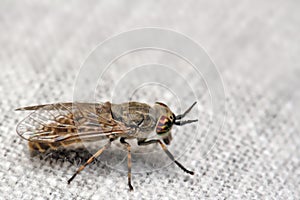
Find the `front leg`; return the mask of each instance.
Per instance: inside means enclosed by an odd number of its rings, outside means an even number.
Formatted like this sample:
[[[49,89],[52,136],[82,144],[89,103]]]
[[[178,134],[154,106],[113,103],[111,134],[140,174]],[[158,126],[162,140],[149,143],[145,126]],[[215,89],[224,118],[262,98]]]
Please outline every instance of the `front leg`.
[[[192,175],[194,175],[194,172],[187,169],[181,164],[176,160],[175,159],[174,157],[164,144],[159,140],[147,140],[149,141],[143,140],[139,140],[138,143],[138,145],[145,145],[143,146],[151,144],[159,143],[162,148],[169,158],[183,170],[183,171]]]

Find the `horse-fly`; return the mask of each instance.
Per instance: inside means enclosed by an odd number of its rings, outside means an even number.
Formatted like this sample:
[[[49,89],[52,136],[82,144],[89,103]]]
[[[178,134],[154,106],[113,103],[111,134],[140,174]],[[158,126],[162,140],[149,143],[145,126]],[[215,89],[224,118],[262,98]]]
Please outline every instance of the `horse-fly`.
[[[60,147],[65,147],[77,143],[107,139],[107,143],[93,155],[81,166],[77,170],[74,174],[68,181],[69,184],[76,176],[81,171],[88,165],[94,161],[102,152],[108,148],[113,141],[118,139],[127,149],[128,155],[127,159],[128,165],[128,185],[130,190],[134,190],[131,183],[131,145],[125,140],[132,139],[136,139],[138,145],[146,145],[158,143],[170,159],[174,162],[185,172],[193,175],[194,172],[187,170],[184,166],[180,164],[168,150],[166,145],[169,145],[172,139],[171,130],[173,125],[181,126],[187,124],[198,121],[196,120],[182,120],[185,116],[194,106],[196,102],[182,114],[176,115],[171,111],[167,105],[157,102],[152,106],[144,103],[136,102],[130,102],[119,104],[112,104],[108,102],[104,103],[59,103],[33,106],[20,108],[15,110],[35,111],[17,125],[17,133],[23,138],[29,141],[29,146],[31,150],[35,150],[40,152],[44,152],[48,149],[56,149]],[[154,131],[158,139],[149,139],[148,136]]]

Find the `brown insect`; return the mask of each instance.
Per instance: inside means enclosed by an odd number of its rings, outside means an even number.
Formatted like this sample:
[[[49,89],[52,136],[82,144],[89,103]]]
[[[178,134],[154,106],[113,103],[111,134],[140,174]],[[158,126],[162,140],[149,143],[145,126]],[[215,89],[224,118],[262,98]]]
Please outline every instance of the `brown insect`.
[[[96,159],[103,151],[109,147],[114,140],[120,139],[121,144],[127,147],[128,155],[128,185],[130,190],[134,190],[131,183],[131,145],[125,140],[130,139],[137,139],[138,145],[146,145],[158,143],[171,160],[174,162],[185,172],[193,175],[194,172],[187,170],[184,166],[180,164],[168,150],[165,144],[169,145],[172,139],[171,130],[173,125],[181,126],[190,123],[198,121],[196,120],[190,120],[184,121],[180,120],[195,106],[196,102],[182,114],[176,115],[171,111],[167,105],[157,102],[152,107],[144,103],[134,102],[130,102],[119,104],[112,104],[108,102],[104,103],[61,103],[33,106],[16,109],[20,110],[35,111],[17,125],[17,133],[23,138],[29,141],[29,146],[31,150],[36,150],[40,152],[44,152],[48,149],[55,149],[82,142],[95,141],[104,139],[108,139],[107,143],[85,162],[85,164],[79,167],[72,177],[68,180],[68,184],[75,178],[77,174]],[[147,139],[151,132],[155,131],[158,139]]]

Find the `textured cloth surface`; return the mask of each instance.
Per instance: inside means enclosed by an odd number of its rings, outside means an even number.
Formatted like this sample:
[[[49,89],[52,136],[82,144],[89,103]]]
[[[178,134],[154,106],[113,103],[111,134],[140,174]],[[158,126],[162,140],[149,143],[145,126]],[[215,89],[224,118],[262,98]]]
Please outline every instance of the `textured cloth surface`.
[[[109,1],[73,1],[64,2],[58,1],[0,1],[0,70],[0,156],[0,199],[142,199],[197,199],[201,198],[218,199],[300,199],[300,159],[299,116],[300,35],[300,4],[297,0],[275,1],[186,1],[182,3],[170,1],[129,1],[125,2]],[[108,167],[110,156],[114,154],[114,148],[102,158],[106,161],[91,165],[78,176],[70,186],[65,182],[76,169],[78,160],[71,162],[59,155],[55,158],[31,157],[25,140],[21,139],[15,132],[16,124],[27,114],[13,111],[16,107],[46,103],[71,101],[73,97],[74,80],[81,64],[92,49],[105,39],[120,32],[136,28],[152,26],[172,29],[185,34],[192,38],[204,47],[217,66],[223,79],[226,92],[226,107],[227,115],[222,131],[210,152],[204,157],[200,147],[194,144],[179,160],[189,169],[194,169],[196,174],[192,176],[185,174],[174,164],[157,171],[132,174],[135,191],[129,193],[127,185],[126,162],[122,162],[123,171]],[[188,128],[177,128],[177,132],[187,132],[181,136],[174,134],[174,140],[170,148],[173,153],[180,152],[181,143],[193,130],[193,125]],[[155,95],[159,99],[160,95],[146,92],[142,99],[150,103]],[[143,161],[134,165],[151,166],[151,161],[160,163],[152,157],[143,165]],[[204,125],[207,121],[207,114],[198,119]],[[200,103],[205,114],[205,101]],[[176,104],[166,100],[175,110]]]

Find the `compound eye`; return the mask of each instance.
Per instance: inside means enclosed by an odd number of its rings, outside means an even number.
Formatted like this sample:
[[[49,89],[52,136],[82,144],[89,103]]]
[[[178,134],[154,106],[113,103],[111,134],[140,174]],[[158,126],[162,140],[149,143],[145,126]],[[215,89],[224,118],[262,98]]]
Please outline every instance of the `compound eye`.
[[[167,132],[171,129],[172,125],[172,122],[168,119],[169,118],[165,116],[161,116],[156,127],[156,133],[158,134],[162,134]]]

